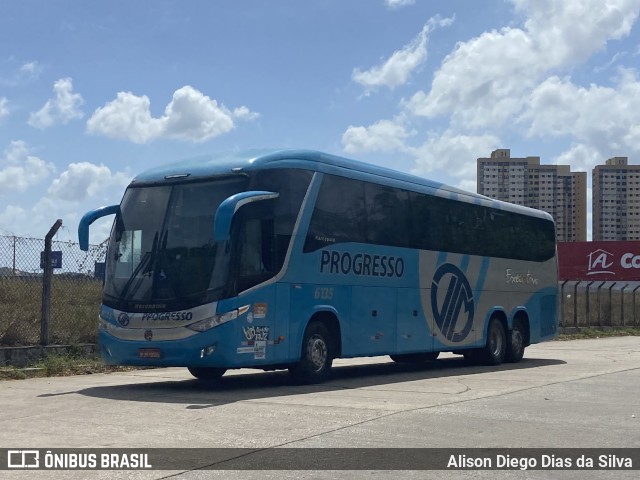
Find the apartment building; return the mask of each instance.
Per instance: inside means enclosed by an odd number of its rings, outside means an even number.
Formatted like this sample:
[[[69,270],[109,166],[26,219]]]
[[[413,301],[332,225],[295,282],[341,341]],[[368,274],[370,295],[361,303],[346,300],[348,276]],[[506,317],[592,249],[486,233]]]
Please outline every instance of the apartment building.
[[[586,225],[586,172],[571,172],[569,165],[540,165],[540,157],[531,156],[522,158],[511,158],[509,149],[499,149],[492,152],[490,158],[477,158],[477,191],[485,196],[546,211],[552,215],[556,223],[557,241],[586,241],[587,232]]]
[[[623,241],[640,240],[640,165],[628,165],[628,157],[614,157],[607,160],[604,165],[597,165],[592,172],[592,189],[593,193],[592,214],[592,236],[594,241]]]

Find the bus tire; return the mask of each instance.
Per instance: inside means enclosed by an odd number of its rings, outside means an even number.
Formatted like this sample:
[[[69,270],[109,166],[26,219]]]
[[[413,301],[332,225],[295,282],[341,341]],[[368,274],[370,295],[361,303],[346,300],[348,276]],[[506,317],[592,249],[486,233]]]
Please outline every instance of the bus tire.
[[[506,359],[507,362],[514,363],[520,362],[523,358],[526,344],[526,337],[525,326],[521,320],[515,320],[507,342]]]
[[[217,380],[221,378],[227,370],[225,368],[211,367],[188,367],[189,372],[196,378],[200,380]]]
[[[310,384],[319,383],[325,380],[329,376],[333,359],[333,341],[327,328],[322,322],[312,321],[307,327],[305,331],[302,344],[301,357],[299,362],[289,367],[289,373],[294,382],[301,384]]]
[[[481,350],[482,360],[484,364],[491,365],[498,365],[504,362],[506,356],[507,344],[507,338],[504,325],[497,317],[491,318],[487,332],[487,339],[485,347]]]
[[[441,353],[436,351],[434,352],[415,353],[409,354],[398,354],[390,355],[390,357],[394,362],[399,363],[411,363],[416,364],[423,363],[429,361],[435,361]]]

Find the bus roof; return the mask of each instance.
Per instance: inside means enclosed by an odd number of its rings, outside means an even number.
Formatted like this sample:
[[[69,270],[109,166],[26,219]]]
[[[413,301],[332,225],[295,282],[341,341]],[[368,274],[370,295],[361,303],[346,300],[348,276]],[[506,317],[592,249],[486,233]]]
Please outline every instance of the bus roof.
[[[543,211],[499,201],[479,194],[466,191],[418,176],[363,162],[312,150],[253,150],[201,156],[154,168],[137,175],[132,181],[132,185],[163,183],[173,181],[196,180],[225,175],[239,174],[255,170],[277,168],[299,168],[331,174],[340,174],[361,179],[378,180],[395,187],[428,192],[473,203],[478,203],[496,208],[552,220],[551,215]]]

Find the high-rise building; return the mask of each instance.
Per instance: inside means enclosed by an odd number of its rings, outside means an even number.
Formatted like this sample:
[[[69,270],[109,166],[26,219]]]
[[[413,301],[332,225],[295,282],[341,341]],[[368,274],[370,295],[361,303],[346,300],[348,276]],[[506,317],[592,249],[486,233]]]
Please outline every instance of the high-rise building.
[[[597,165],[592,172],[592,187],[593,193],[592,216],[592,235],[594,241],[602,241],[615,240],[619,241],[630,240],[640,240],[640,165],[628,165],[628,157],[614,157],[607,160],[604,165]]]
[[[491,158],[477,158],[477,191],[485,196],[546,211],[552,215],[555,221],[558,241],[586,241],[586,172],[571,172],[569,165],[540,165],[540,157],[511,158],[509,149],[499,149],[491,152]]]

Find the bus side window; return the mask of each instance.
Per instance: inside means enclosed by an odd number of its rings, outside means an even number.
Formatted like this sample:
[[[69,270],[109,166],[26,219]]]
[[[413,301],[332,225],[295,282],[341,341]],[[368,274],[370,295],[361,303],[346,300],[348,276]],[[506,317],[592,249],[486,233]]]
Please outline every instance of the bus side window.
[[[271,213],[273,221],[270,227],[264,226],[263,228],[270,229],[273,240],[273,265],[269,268],[276,273],[282,268],[291,240],[302,202],[307,191],[311,178],[311,171],[296,169],[275,169],[262,171],[252,180],[251,189],[277,192],[279,196],[271,202]]]
[[[411,211],[408,192],[398,189],[369,183],[365,183],[365,196],[367,216],[367,242],[375,244],[402,247],[409,247],[410,243],[409,226],[409,220]]]
[[[411,225],[411,247],[424,250],[431,250],[433,245],[430,239],[433,233],[437,228],[433,225],[428,202],[429,198],[428,196],[412,192],[410,194],[411,213],[412,213],[410,225]]]
[[[325,174],[316,203],[308,231],[304,248],[304,252],[314,251],[332,244],[349,242],[366,243],[367,224],[364,189],[364,182],[333,175]]]
[[[250,219],[243,223],[240,233],[240,239],[239,276],[249,276],[263,273],[266,269],[263,259],[263,242],[261,224],[260,219]]]

